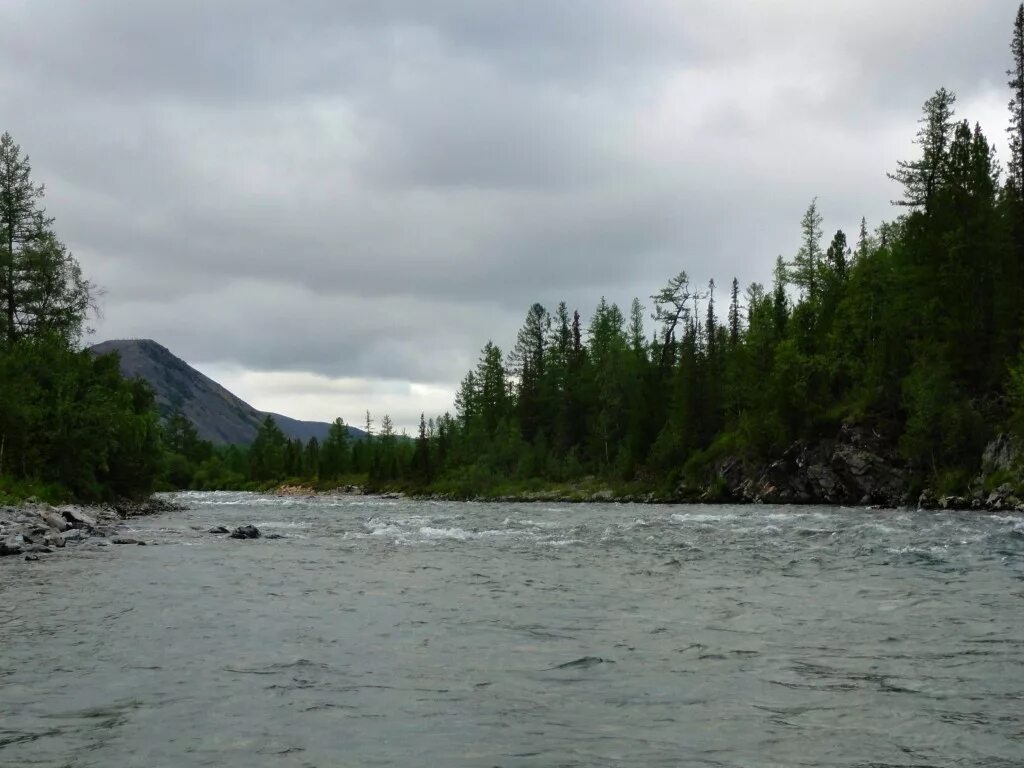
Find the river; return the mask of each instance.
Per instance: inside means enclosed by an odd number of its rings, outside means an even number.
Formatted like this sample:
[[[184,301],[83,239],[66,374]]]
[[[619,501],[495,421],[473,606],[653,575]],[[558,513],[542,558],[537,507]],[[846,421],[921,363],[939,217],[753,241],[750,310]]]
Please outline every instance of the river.
[[[13,767],[342,766],[872,766],[1024,766],[1024,514],[908,512],[825,508],[447,503],[363,497],[304,499],[221,493],[179,495],[187,511],[127,522],[124,532],[150,546],[71,546],[38,562],[0,561],[0,765]],[[211,526],[250,524],[283,538],[240,541],[206,532]]]

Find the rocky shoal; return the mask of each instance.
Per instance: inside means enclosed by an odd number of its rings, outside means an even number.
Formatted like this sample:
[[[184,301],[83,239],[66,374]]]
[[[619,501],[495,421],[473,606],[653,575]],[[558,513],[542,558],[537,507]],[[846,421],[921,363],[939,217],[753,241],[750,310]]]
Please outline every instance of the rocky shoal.
[[[53,506],[43,503],[30,502],[17,506],[0,506],[0,557],[23,556],[28,560],[36,560],[56,550],[71,546],[76,547],[90,540],[102,544],[126,544],[145,545],[144,541],[118,536],[120,526],[126,519],[177,510],[178,506],[162,499],[152,498],[141,502],[121,502],[112,505],[94,506],[65,505]]]

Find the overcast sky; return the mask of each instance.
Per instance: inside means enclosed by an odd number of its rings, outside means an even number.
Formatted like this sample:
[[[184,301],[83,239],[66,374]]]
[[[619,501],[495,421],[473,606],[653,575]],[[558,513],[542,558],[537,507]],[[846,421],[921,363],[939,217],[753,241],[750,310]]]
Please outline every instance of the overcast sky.
[[[1004,148],[1010,30],[1018,0],[491,0],[175,0],[0,0],[0,121],[30,155],[57,229],[106,296],[93,339],[151,337],[258,407],[300,418],[361,422],[366,408],[412,430],[419,416],[449,409],[454,389],[488,338],[507,349],[532,301],[553,308],[562,298],[588,318],[602,294],[626,308],[634,295],[645,300],[682,268],[697,281],[767,280],[775,256],[796,251],[800,215],[816,195],[829,232],[891,218],[894,190],[884,173],[909,154],[921,103],[940,85],[959,93],[959,115],[977,121]]]

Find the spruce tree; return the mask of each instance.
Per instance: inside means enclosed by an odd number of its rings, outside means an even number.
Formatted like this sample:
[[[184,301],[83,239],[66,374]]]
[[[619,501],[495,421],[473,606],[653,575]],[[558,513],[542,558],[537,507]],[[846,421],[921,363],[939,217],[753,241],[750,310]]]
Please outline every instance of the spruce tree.
[[[631,303],[630,316],[630,321],[628,331],[629,348],[638,356],[645,354],[644,322],[643,319],[643,307],[638,298],[634,298]]]
[[[740,315],[739,292],[739,283],[738,279],[734,277],[731,288],[731,298],[729,310],[729,342],[731,347],[737,346],[740,338]]]
[[[1011,51],[1013,59],[1012,68],[1006,72],[1011,78],[1008,84],[1013,94],[1008,106],[1011,117],[1008,129],[1009,137],[1008,187],[1017,195],[1018,199],[1024,199],[1024,2],[1019,8],[1016,16],[1011,43]]]
[[[872,242],[868,231],[865,217],[862,217],[858,239],[857,251],[856,255],[858,260],[865,258],[868,254],[872,246]]]

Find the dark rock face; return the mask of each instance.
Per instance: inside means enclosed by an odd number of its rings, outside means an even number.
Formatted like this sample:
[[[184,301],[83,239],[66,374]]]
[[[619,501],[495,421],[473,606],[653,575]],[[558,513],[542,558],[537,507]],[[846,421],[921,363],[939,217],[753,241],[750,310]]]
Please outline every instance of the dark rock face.
[[[260,537],[261,533],[255,526],[249,525],[237,527],[231,532],[230,537],[236,539],[255,539]]]
[[[896,506],[908,502],[906,492],[909,476],[891,444],[882,437],[865,428],[843,425],[835,438],[812,441],[800,440],[791,445],[781,457],[765,466],[750,467],[735,458],[726,459],[718,465],[718,474],[725,482],[729,498],[733,501],[787,504],[831,504]]]
[[[1018,468],[1020,464],[1021,454],[1020,447],[1014,437],[1006,433],[999,433],[985,448],[982,457],[982,471],[986,476],[999,472],[1011,472]]]

